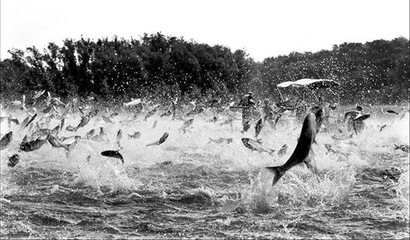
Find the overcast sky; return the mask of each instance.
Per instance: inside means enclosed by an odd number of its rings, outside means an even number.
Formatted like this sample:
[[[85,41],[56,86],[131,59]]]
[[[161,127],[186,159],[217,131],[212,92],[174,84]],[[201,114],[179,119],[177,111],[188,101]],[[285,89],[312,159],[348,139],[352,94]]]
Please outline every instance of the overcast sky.
[[[331,49],[333,45],[348,42],[365,42],[380,39],[390,40],[401,36],[409,39],[409,0],[254,0],[250,1],[240,0],[1,0],[1,60],[9,57],[7,51],[13,48],[22,49],[32,46],[42,49],[51,41],[61,46],[65,38],[79,39],[81,36],[95,40],[104,37],[112,38],[115,34],[119,37],[139,39],[144,33],[152,34],[160,32],[168,36],[182,37],[187,40],[213,45],[217,44],[229,47],[233,51],[240,49],[244,50],[258,62],[267,57],[286,55],[293,51],[300,52],[314,52],[324,49]]]

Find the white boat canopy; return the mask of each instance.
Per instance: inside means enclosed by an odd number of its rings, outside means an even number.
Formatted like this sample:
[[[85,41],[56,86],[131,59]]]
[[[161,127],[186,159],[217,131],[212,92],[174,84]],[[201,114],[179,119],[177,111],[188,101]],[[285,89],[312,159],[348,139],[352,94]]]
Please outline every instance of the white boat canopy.
[[[319,88],[327,88],[340,85],[339,83],[332,80],[326,79],[309,79],[305,78],[307,79],[302,79],[295,81],[291,81],[283,82],[277,85],[277,87],[285,88],[290,86],[295,87],[300,87]]]

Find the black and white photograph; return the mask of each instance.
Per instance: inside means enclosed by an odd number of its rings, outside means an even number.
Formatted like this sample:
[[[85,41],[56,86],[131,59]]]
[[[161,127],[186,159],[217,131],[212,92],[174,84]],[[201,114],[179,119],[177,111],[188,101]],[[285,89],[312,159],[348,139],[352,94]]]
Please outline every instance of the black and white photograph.
[[[318,239],[410,239],[410,162],[409,158],[410,102],[410,0],[81,0],[0,0],[0,239]]]

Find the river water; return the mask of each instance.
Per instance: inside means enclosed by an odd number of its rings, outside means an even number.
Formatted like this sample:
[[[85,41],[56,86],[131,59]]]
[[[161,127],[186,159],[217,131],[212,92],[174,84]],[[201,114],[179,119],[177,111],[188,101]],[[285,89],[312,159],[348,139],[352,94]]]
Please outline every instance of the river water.
[[[100,143],[82,138],[68,156],[63,148],[53,148],[47,142],[41,149],[31,152],[19,152],[20,162],[14,167],[7,166],[8,158],[18,152],[19,144],[27,131],[7,121],[2,121],[2,135],[13,129],[13,139],[9,146],[1,152],[1,238],[84,238],[89,239],[114,238],[164,238],[221,238],[330,239],[409,239],[409,154],[393,146],[409,143],[409,115],[407,110],[399,115],[375,112],[366,121],[366,128],[359,135],[348,138],[337,130],[343,126],[335,123],[339,114],[334,114],[330,124],[317,135],[317,143],[313,147],[319,172],[319,179],[303,165],[292,168],[275,186],[271,187],[272,175],[264,167],[283,164],[294,151],[302,124],[290,116],[283,116],[275,130],[264,126],[259,137],[266,148],[275,150],[274,154],[252,151],[243,145],[241,137],[255,138],[253,126],[246,134],[241,133],[240,113],[235,113],[232,124],[221,125],[228,117],[220,114],[216,122],[211,121],[213,114],[208,112],[194,117],[193,124],[185,132],[180,130],[183,121],[155,115],[143,122],[144,114],[134,120],[124,121],[130,116],[125,111],[112,118],[113,123],[106,123],[100,114],[75,133],[64,131],[61,136],[84,135],[93,128],[103,127],[109,139]],[[119,128],[123,131],[121,154],[124,158],[124,165],[119,159],[104,157],[100,153],[105,150],[117,150],[116,137]],[[162,145],[145,146],[157,140],[167,131],[170,135]],[[66,125],[77,125],[81,118],[77,113],[66,119]],[[22,120],[26,114],[16,110],[6,112],[3,108],[3,115],[12,114]],[[232,138],[232,142],[213,143],[210,139]],[[281,157],[277,153],[284,144],[288,145],[288,151]],[[59,124],[60,120],[52,119],[49,124],[50,129]],[[136,131],[142,132],[139,139],[129,138]],[[324,144],[330,144],[334,151],[328,151]],[[380,133],[380,127],[385,124],[384,128]]]

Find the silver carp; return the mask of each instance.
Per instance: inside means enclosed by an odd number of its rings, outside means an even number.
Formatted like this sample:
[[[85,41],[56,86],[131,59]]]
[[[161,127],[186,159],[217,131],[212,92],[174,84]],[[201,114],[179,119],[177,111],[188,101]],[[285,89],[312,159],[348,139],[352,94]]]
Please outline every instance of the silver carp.
[[[317,174],[317,170],[315,162],[312,158],[307,158],[311,150],[311,147],[315,139],[317,126],[316,125],[316,118],[313,113],[309,113],[305,118],[297,145],[293,153],[287,161],[286,163],[280,166],[272,167],[265,167],[274,174],[272,185],[273,187],[279,180],[288,170],[297,165],[304,162],[310,170]]]

